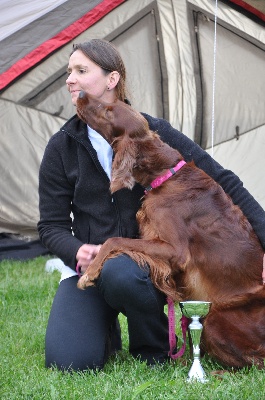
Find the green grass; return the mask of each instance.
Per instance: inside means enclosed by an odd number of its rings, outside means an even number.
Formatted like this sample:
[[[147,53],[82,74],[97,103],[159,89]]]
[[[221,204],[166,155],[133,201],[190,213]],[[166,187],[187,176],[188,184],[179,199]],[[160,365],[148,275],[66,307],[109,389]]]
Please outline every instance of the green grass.
[[[60,276],[57,271],[51,274],[45,273],[45,263],[48,258],[41,257],[27,262],[17,262],[4,261],[0,263],[0,400],[27,399],[75,400],[84,399],[116,400],[147,399],[156,399],[197,400],[201,399],[222,400],[265,399],[265,380],[264,371],[259,370],[254,367],[236,372],[231,371],[226,373],[220,379],[210,374],[213,371],[222,369],[218,364],[204,356],[202,362],[203,366],[209,378],[206,384],[185,382],[191,363],[188,350],[182,360],[162,366],[151,368],[133,359],[128,352],[128,337],[125,317],[120,316],[123,339],[123,350],[109,361],[104,370],[99,372],[65,373],[44,368],[44,341],[45,331],[50,309]]]

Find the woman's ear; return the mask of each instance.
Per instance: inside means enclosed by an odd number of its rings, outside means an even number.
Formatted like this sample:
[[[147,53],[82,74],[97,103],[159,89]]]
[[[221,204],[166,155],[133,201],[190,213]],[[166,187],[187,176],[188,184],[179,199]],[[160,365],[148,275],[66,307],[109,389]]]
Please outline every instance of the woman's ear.
[[[120,76],[119,72],[115,71],[113,71],[109,73],[108,78],[108,84],[107,86],[109,90],[110,90],[116,87],[118,82],[119,82]]]

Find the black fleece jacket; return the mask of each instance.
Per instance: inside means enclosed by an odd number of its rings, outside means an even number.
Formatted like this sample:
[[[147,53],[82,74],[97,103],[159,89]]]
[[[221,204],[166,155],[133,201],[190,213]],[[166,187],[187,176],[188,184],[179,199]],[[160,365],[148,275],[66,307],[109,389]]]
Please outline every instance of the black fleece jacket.
[[[100,244],[110,237],[118,236],[136,238],[138,234],[138,230],[135,215],[140,206],[144,190],[140,185],[136,184],[132,191],[123,189],[111,195],[109,189],[109,179],[97,158],[97,154],[89,140],[86,126],[75,114],[56,134],[52,136],[46,148],[40,168],[39,179],[40,220],[38,224],[38,229],[41,241],[52,253],[61,259],[67,265],[74,269],[76,264],[76,253],[83,243]],[[244,187],[239,178],[230,171],[224,169],[209,155],[191,140],[175,129],[167,121],[143,114],[152,130],[157,131],[162,140],[178,150],[183,156],[186,161],[194,161],[197,166],[203,170],[222,186],[226,193],[230,195],[234,203],[238,205],[249,220],[265,249],[265,212]]]

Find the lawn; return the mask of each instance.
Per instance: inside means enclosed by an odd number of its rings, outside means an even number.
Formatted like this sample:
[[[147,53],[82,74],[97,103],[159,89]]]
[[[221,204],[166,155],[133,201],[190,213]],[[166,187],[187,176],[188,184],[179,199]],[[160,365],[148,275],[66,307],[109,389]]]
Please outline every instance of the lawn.
[[[83,399],[108,400],[157,399],[196,400],[201,399],[222,400],[265,399],[265,372],[253,367],[239,371],[227,371],[221,376],[212,375],[213,371],[222,370],[221,366],[206,356],[201,360],[209,380],[204,384],[197,382],[191,384],[186,382],[187,375],[191,364],[187,350],[182,360],[151,368],[133,359],[128,352],[128,337],[125,317],[120,316],[123,339],[123,350],[109,361],[103,371],[96,372],[66,373],[44,368],[44,344],[45,330],[50,309],[60,276],[58,271],[51,273],[45,272],[45,264],[48,258],[41,257],[27,262],[5,261],[0,262],[0,330],[1,334],[0,351],[0,400],[27,399],[76,400]],[[177,321],[180,315],[176,305]]]

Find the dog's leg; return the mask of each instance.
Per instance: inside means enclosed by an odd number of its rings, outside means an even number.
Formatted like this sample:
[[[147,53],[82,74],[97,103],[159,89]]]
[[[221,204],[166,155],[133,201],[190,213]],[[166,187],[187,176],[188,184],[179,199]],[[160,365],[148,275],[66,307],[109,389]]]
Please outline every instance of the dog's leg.
[[[77,286],[81,289],[85,289],[85,287],[94,285],[95,281],[98,277],[106,259],[117,255],[123,253],[129,254],[139,265],[149,264],[160,264],[163,269],[160,275],[170,275],[172,262],[174,262],[174,268],[176,268],[176,250],[168,243],[158,240],[148,240],[124,238],[109,238],[102,246],[98,254],[89,266],[84,274],[80,279]],[[165,273],[165,266],[167,266],[167,270]]]

